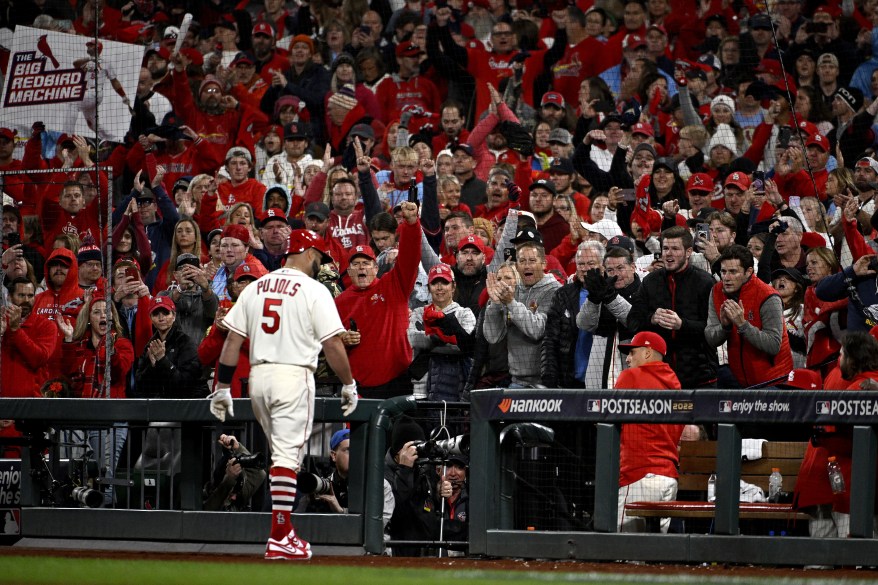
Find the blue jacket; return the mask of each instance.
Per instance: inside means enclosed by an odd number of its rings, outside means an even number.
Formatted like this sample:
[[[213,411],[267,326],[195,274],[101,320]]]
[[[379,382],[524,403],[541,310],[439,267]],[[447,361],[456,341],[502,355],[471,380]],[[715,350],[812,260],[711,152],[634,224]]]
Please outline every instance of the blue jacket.
[[[147,235],[150,241],[152,252],[152,264],[144,281],[147,286],[152,290],[159,268],[169,260],[171,247],[174,236],[176,225],[180,218],[175,205],[163,187],[160,185],[152,189],[155,195],[158,211],[156,215],[156,221],[146,226]],[[114,210],[112,218],[114,226],[120,221],[132,198],[136,198],[139,192],[133,190],[130,194],[125,197]]]
[[[848,278],[855,286],[862,305],[859,305],[851,300],[848,305],[847,326],[850,331],[868,331],[878,320],[878,276],[857,277],[852,266],[847,266],[843,271],[823,278],[817,285],[815,291],[818,298],[823,301],[829,302],[848,298]],[[864,310],[869,313],[872,323],[867,323]]]

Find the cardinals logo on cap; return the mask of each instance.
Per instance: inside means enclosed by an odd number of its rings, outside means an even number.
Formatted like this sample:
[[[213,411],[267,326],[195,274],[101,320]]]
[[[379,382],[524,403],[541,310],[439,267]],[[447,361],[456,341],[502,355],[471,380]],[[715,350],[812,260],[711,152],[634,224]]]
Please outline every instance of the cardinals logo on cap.
[[[736,172],[731,175],[732,180],[737,181],[741,180],[740,179],[740,177],[738,173]]]
[[[705,184],[702,178],[701,177],[696,175],[693,179],[693,184],[696,186],[704,186]]]

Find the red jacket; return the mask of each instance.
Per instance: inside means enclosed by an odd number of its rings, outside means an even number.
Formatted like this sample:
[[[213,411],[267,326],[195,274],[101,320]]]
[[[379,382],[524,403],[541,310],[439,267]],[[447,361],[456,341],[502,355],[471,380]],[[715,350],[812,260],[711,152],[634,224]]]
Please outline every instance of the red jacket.
[[[439,113],[441,98],[434,84],[428,79],[420,75],[416,75],[404,81],[395,74],[382,80],[376,88],[375,93],[382,112],[382,120],[385,124],[392,120],[400,118],[403,107],[408,105],[419,106],[432,113]]]
[[[782,337],[780,349],[776,355],[769,355],[755,348],[740,335],[737,327],[732,327],[728,337],[728,364],[739,383],[745,387],[750,386],[787,375],[793,368],[792,356],[786,328],[782,327]],[[753,326],[761,330],[762,324],[760,311],[762,306],[769,297],[778,295],[770,285],[764,283],[753,275],[741,288],[739,298],[743,306],[745,319]],[[722,303],[728,298],[723,291],[721,281],[713,287],[714,308],[719,316]]]
[[[20,329],[14,331],[8,330],[3,337],[0,352],[2,359],[2,378],[0,378],[0,394],[4,397],[40,397],[40,387],[47,377],[41,372],[55,351],[58,339],[58,333],[54,323],[33,312],[21,323]]]
[[[648,473],[674,478],[678,476],[677,468],[679,460],[678,445],[684,426],[679,424],[623,424],[620,439],[620,488],[642,479]],[[677,376],[667,363],[658,361],[646,363],[638,367],[623,370],[616,381],[615,389],[661,389],[680,390],[681,386]]]
[[[198,347],[199,360],[205,367],[216,367],[226,339],[228,331],[213,326]],[[250,370],[249,353],[249,340],[245,339],[239,351],[239,359],[234,374],[230,389],[233,398],[242,398],[242,380],[248,379]],[[215,388],[217,382],[214,378],[212,390]]]
[[[62,373],[73,380],[74,397],[82,398],[103,397],[103,386],[105,379],[105,346],[102,342],[96,350],[92,344],[90,330],[87,330],[85,340],[63,344]],[[113,343],[113,351],[110,362],[110,398],[126,398],[127,379],[135,360],[133,345],[129,340],[121,336],[115,336]],[[94,375],[90,393],[88,392],[85,377],[90,372]]]
[[[60,290],[56,291],[51,287],[36,296],[32,312],[49,320],[54,328],[57,313],[62,313],[69,321],[74,322],[84,302],[82,296],[83,292],[78,283],[78,268],[76,256],[69,250],[65,248],[58,248],[51,253],[46,261],[44,272],[47,282],[49,281],[48,263],[58,256],[63,256],[69,259],[71,264],[68,274]],[[55,329],[57,341],[55,348],[46,365],[48,374],[46,379],[58,376],[61,372],[61,347],[63,339],[59,331]]]
[[[408,300],[416,280],[421,257],[420,250],[421,222],[410,225],[404,222],[399,228],[399,254],[394,267],[380,278],[375,279],[366,289],[349,288],[334,300],[343,324],[348,328],[351,317],[355,320],[362,339],[361,344],[347,349],[353,375],[360,385],[366,387],[382,385],[396,378],[406,371],[412,360],[412,349],[408,341],[407,330],[409,322]]]

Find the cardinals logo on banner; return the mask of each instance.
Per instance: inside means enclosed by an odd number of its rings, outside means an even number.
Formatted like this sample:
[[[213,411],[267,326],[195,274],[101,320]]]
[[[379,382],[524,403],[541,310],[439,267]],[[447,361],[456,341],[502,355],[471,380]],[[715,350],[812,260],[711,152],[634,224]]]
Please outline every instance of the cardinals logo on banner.
[[[135,96],[144,48],[140,46],[62,33],[18,26],[15,31],[2,94],[0,114],[0,126],[17,128],[20,134],[28,134],[32,123],[41,120],[49,131],[87,136],[97,135],[103,140],[121,142],[130,125],[131,109]]]

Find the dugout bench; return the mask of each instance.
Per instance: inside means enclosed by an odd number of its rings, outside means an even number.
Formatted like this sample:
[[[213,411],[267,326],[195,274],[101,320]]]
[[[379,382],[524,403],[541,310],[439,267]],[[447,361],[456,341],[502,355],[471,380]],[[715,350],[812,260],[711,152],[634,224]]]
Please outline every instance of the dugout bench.
[[[679,460],[678,493],[676,501],[662,502],[645,501],[628,503],[625,507],[625,515],[648,518],[713,519],[716,513],[716,504],[705,500],[707,483],[711,474],[719,471],[717,464],[717,441],[684,441],[680,443]],[[783,492],[793,492],[807,444],[803,442],[786,442],[770,441],[762,444],[762,455],[759,460],[742,460],[740,480],[760,487],[764,493],[768,494],[768,478],[774,468],[778,468],[783,477]],[[739,507],[739,520],[775,520],[786,521],[807,520],[809,516],[794,509],[792,503],[740,502]]]

